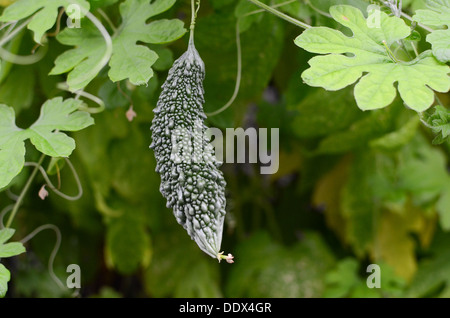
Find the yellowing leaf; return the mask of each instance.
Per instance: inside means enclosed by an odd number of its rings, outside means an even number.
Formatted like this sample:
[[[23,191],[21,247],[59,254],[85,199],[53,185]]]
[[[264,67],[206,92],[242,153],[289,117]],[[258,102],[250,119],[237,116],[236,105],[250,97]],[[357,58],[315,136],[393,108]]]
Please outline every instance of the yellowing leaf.
[[[334,168],[320,179],[316,184],[313,196],[313,203],[316,207],[323,208],[326,222],[328,227],[334,230],[344,243],[346,240],[346,221],[340,213],[340,208],[341,192],[346,182],[350,163],[351,161],[349,157],[346,157],[338,163],[335,168]]]
[[[17,0],[0,0],[0,6],[4,7],[8,6]]]
[[[405,204],[405,211],[401,214],[389,212],[384,213],[380,219],[378,229],[371,254],[375,262],[380,258],[395,269],[396,274],[405,279],[409,280],[413,277],[417,270],[417,261],[415,253],[416,246],[414,238],[410,235],[413,233],[420,234],[425,244],[429,244],[431,235],[434,231],[435,219],[425,217],[423,211],[413,208]]]
[[[302,165],[302,156],[298,147],[294,147],[290,151],[281,150],[279,154],[279,170],[275,173],[270,175],[271,181],[276,180],[282,177],[300,170]]]

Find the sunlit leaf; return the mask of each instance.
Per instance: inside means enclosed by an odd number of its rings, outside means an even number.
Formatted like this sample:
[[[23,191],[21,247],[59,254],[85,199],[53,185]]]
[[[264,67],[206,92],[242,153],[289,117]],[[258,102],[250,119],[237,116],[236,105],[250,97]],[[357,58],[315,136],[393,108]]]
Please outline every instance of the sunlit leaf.
[[[398,41],[410,35],[410,29],[401,18],[389,16],[380,10],[380,27],[370,27],[360,10],[350,6],[342,5],[331,7],[330,13],[335,20],[352,31],[353,37],[348,37],[340,31],[325,27],[314,27],[306,30],[294,40],[296,44],[307,51],[326,55],[313,57],[309,62],[310,68],[303,72],[302,78],[308,85],[322,87],[328,90],[339,90],[358,81],[354,89],[354,96],[359,108],[365,110],[382,108],[392,103],[396,95],[396,89],[393,83],[398,83],[398,90],[401,97],[407,106],[419,112],[425,110],[431,106],[434,100],[434,90],[440,92],[447,92],[450,88],[449,66],[439,63],[429,52],[425,51],[412,61],[405,62],[397,60],[388,49]]]

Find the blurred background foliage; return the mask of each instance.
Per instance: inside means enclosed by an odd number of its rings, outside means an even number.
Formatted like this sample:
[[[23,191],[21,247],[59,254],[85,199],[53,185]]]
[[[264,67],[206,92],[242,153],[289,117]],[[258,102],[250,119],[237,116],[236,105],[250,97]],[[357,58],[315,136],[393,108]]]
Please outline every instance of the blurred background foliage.
[[[85,90],[100,97],[106,103],[106,111],[94,115],[95,125],[73,135],[77,147],[71,158],[83,185],[84,196],[76,201],[67,201],[52,194],[43,202],[37,195],[44,179],[38,178],[15,219],[16,237],[23,237],[41,224],[52,223],[62,232],[62,243],[55,260],[55,272],[64,282],[68,264],[79,264],[82,271],[81,297],[450,297],[450,183],[449,164],[450,144],[432,145],[433,133],[420,122],[416,113],[404,107],[400,100],[381,110],[361,112],[352,97],[352,87],[333,93],[304,85],[299,77],[311,55],[294,45],[293,40],[302,30],[266,12],[242,17],[239,23],[242,48],[242,79],[239,93],[232,107],[208,120],[207,125],[224,129],[228,127],[280,128],[280,160],[278,173],[261,176],[258,164],[223,164],[227,185],[228,206],[222,248],[235,256],[235,264],[218,263],[203,253],[176,222],[159,192],[159,180],[152,151],[148,147],[152,139],[149,129],[160,88],[172,63],[187,47],[187,36],[164,47],[155,47],[161,57],[155,66],[155,75],[146,86],[134,87],[126,82],[112,83],[103,71]],[[245,0],[202,0],[195,36],[196,45],[206,65],[205,93],[207,113],[220,108],[232,95],[236,80],[236,18],[259,9]],[[49,37],[49,49],[45,59],[32,66],[10,66],[9,76],[1,78],[0,102],[13,106],[18,116],[18,126],[25,126],[34,121],[44,100],[56,96],[71,96],[55,88],[56,84],[64,81],[64,76],[47,76],[56,57],[68,48]],[[70,297],[74,291],[61,290],[48,273],[47,264],[55,242],[55,233],[44,231],[27,243],[27,253],[5,261],[13,274],[7,297]],[[368,3],[362,0],[301,0],[278,8],[307,23],[340,28],[335,22],[322,14],[332,5],[346,3],[365,9]],[[120,22],[117,0],[91,0],[92,5],[103,10],[117,26]],[[2,207],[11,203],[11,195],[20,192],[30,171],[26,167],[8,191],[0,193]],[[179,18],[189,25],[191,2],[182,0],[162,17]],[[381,267],[381,289],[368,289],[366,267],[373,262]],[[61,166],[60,171],[61,190],[69,195],[77,192],[71,170]],[[33,42],[28,32],[10,44],[17,47],[17,53],[31,52]],[[422,0],[404,1],[404,11],[410,13],[424,5]],[[132,101],[137,117],[130,123],[125,116]],[[31,146],[27,153],[27,161],[36,161],[39,155]],[[449,105],[450,96],[441,94],[440,99]],[[284,2],[277,0],[264,2],[274,4]],[[53,173],[52,180],[58,180],[58,173]]]

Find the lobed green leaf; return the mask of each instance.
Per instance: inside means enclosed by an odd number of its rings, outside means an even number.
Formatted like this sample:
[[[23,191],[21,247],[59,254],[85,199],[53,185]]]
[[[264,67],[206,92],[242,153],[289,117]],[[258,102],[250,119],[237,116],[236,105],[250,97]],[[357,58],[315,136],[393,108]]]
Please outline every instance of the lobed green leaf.
[[[439,27],[446,26],[447,30],[436,30],[427,35],[426,39],[432,46],[433,53],[439,61],[446,63],[446,62],[450,61],[450,0],[427,0],[427,7],[430,9],[418,9],[412,19],[416,21],[430,26]]]
[[[112,54],[109,63],[110,69],[108,73],[110,79],[115,82],[127,79],[134,85],[142,85],[148,82],[153,75],[152,67],[158,59],[158,55],[155,51],[144,45],[137,43],[160,44],[168,43],[178,39],[186,33],[183,22],[177,19],[168,20],[166,19],[158,20],[147,23],[149,19],[170,9],[174,4],[176,0],[128,0],[120,4],[120,13],[123,21],[112,37]],[[76,46],[58,57],[55,62],[55,66],[49,74],[61,74],[69,71],[67,83],[73,92],[84,87],[97,76],[99,70],[91,72],[100,61],[106,48],[104,38],[92,23],[83,21],[83,28],[77,29],[65,29],[56,37],[62,44]]]
[[[295,43],[307,51],[326,55],[313,57],[309,62],[310,67],[302,73],[302,78],[308,85],[321,87],[332,91],[341,89],[356,82],[354,90],[355,99],[360,109],[367,110],[382,108],[392,103],[396,96],[396,89],[394,85],[396,82],[401,97],[407,106],[419,112],[423,111],[430,107],[434,101],[434,91],[441,92],[447,92],[450,88],[449,66],[439,63],[429,51],[425,51],[412,61],[406,62],[395,59],[388,47],[396,45],[396,41],[409,37],[410,29],[400,18],[391,17],[380,11],[380,27],[371,27],[364,17],[361,11],[351,6],[341,5],[331,7],[330,13],[335,20],[352,31],[354,37],[348,37],[341,32],[327,27],[314,27],[305,31],[295,39]]]
[[[42,45],[42,39],[45,33],[54,26],[58,17],[58,9],[63,6],[65,10],[73,8],[73,5],[77,5],[79,9],[79,16],[80,18],[84,16],[84,10],[88,11],[90,6],[86,0],[54,0],[50,1],[46,0],[18,0],[6,8],[0,18],[0,22],[7,22],[19,20],[32,16],[27,28],[34,32],[34,41]]]
[[[13,108],[4,105],[0,105],[0,168],[0,188],[7,186],[10,182],[22,169],[24,164],[25,148],[24,140],[29,139],[39,151],[49,156],[56,157],[68,157],[75,148],[75,141],[60,131],[75,131],[83,129],[93,124],[94,120],[88,113],[78,110],[83,104],[83,101],[72,99],[63,100],[60,96],[45,102],[41,108],[40,116],[29,128],[25,129],[18,128],[15,123],[15,114]]]

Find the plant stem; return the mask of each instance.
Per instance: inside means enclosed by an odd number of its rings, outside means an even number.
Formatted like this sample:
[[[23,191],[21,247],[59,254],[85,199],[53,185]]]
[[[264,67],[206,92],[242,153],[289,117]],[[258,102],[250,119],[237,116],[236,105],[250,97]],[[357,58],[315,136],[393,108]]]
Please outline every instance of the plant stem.
[[[39,50],[38,50],[36,54],[26,55],[28,56],[17,55],[10,52],[0,46],[0,58],[5,61],[15,64],[24,65],[29,65],[34,64],[40,61],[46,54],[48,50],[48,46],[41,47],[43,48]]]
[[[288,1],[281,3],[275,4],[270,7],[275,8],[281,7],[285,5],[290,4],[297,1],[298,0],[288,0]],[[251,15],[266,12],[266,10],[262,9],[257,9],[259,10],[252,11],[245,14],[240,17],[243,17],[249,16]]]
[[[435,31],[433,29],[426,26],[420,23],[418,23],[416,24],[425,30],[431,33],[431,32]],[[401,16],[407,19],[412,22],[415,20],[411,19],[413,18],[407,14],[403,12],[401,12]]]
[[[82,79],[75,84],[77,84],[81,82],[95,74],[98,74],[109,61],[112,55],[113,50],[113,46],[112,39],[110,35],[101,22],[91,13],[83,8],[83,12],[88,19],[94,24],[101,34],[104,39],[106,47],[104,55],[101,59],[96,65],[86,72],[85,76],[81,78]]]
[[[61,232],[58,227],[52,224],[45,224],[37,228],[31,233],[21,240],[21,243],[24,244],[36,236],[36,235],[45,230],[50,229],[54,231],[56,235],[56,240],[55,245],[50,255],[48,265],[48,270],[52,279],[54,280],[61,289],[65,290],[66,286],[62,282],[57,276],[54,271],[54,261],[61,244]]]
[[[305,3],[311,7],[312,9],[320,14],[325,16],[329,18],[332,18],[331,14],[330,14],[319,9],[312,4],[310,0],[305,0]]]
[[[78,190],[78,194],[74,196],[70,196],[65,194],[60,191],[54,186],[42,165],[33,162],[25,163],[25,166],[32,166],[38,168],[42,175],[46,183],[53,192],[54,192],[61,197],[69,201],[75,201],[79,199],[83,195],[83,191],[80,179],[74,167],[70,161],[69,159],[65,158],[66,163],[67,163],[72,171]]]
[[[189,42],[192,43],[193,43],[194,39],[194,32],[197,15],[198,12],[200,7],[200,0],[197,0],[197,5],[197,9],[195,9],[195,2],[196,0],[191,0],[191,18],[190,31],[190,35]]]
[[[388,55],[394,63],[399,63],[398,59],[396,58],[394,54],[391,50],[387,44],[385,40],[382,41],[382,42],[385,47],[388,54]]]
[[[26,194],[34,179],[36,175],[39,170],[39,167],[42,163],[46,155],[42,154],[38,162],[36,167],[33,170],[17,200],[14,206],[6,224],[6,228],[10,227],[14,218],[17,213],[20,206]]]
[[[100,8],[96,10],[104,19],[108,24],[112,30],[114,35],[118,30],[117,28],[113,23],[106,13],[101,9]]]
[[[238,19],[236,23],[236,35],[237,57],[237,72],[235,88],[232,96],[228,102],[223,106],[219,109],[210,113],[205,113],[208,117],[216,115],[224,111],[230,106],[231,106],[234,101],[236,98],[239,92],[242,72],[242,54],[240,36],[240,32],[239,25],[240,19]]]
[[[247,0],[267,11],[287,21],[288,22],[305,29],[307,29],[311,28],[311,26],[305,23],[295,19],[261,2],[257,0]]]
[[[242,75],[242,53],[240,37],[240,30],[239,25],[241,18],[260,13],[267,11],[264,9],[260,9],[245,14],[237,19],[236,24],[236,36],[237,58],[237,72],[235,88],[232,96],[228,102],[223,106],[217,110],[209,113],[204,113],[209,117],[214,116],[221,113],[227,109],[232,105],[236,98],[239,92],[241,79]],[[279,7],[297,1],[295,0],[290,0],[285,2],[274,5],[271,8]]]
[[[23,29],[27,26],[30,21],[32,20],[33,16],[32,16],[20,25],[5,37],[0,40],[0,47],[1,47],[8,42],[15,36]]]

